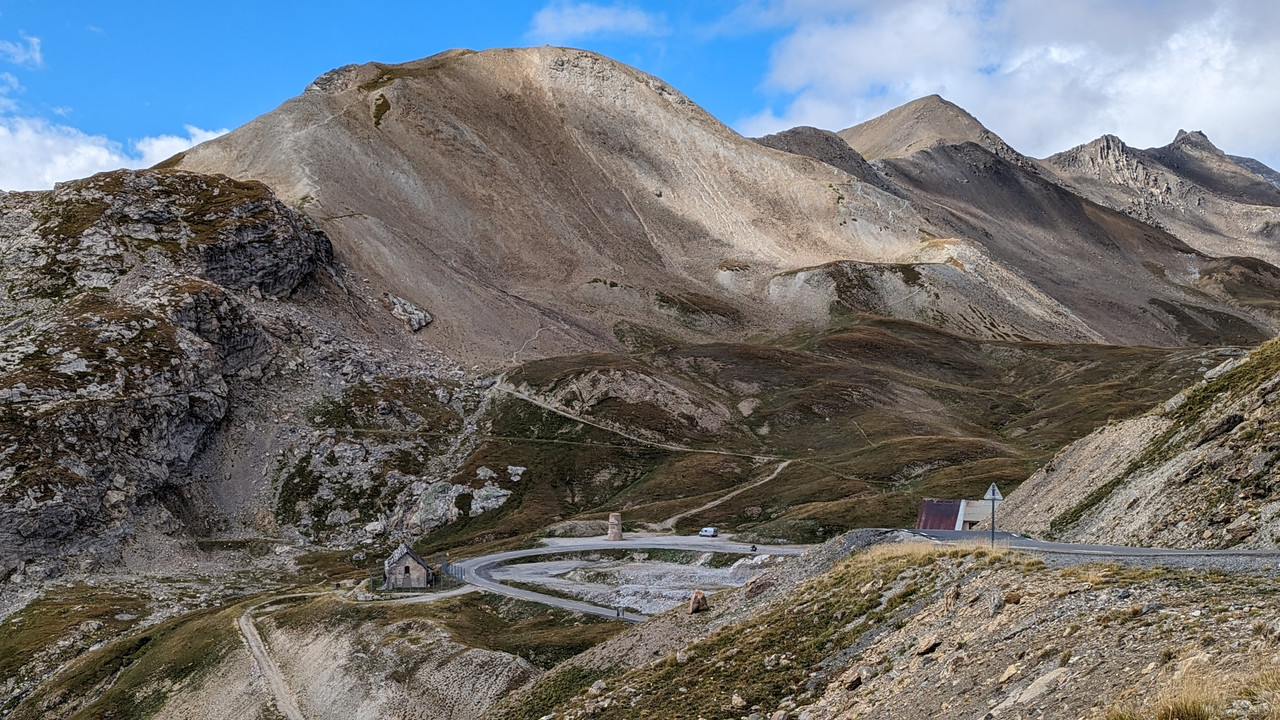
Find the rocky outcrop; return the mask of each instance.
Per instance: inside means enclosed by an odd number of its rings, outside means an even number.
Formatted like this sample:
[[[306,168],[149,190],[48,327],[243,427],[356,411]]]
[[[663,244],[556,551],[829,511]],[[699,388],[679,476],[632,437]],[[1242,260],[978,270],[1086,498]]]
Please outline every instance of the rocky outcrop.
[[[387,294],[386,299],[390,306],[392,316],[402,321],[410,332],[416,332],[431,323],[433,319],[431,315],[408,301],[395,295]]]
[[[150,521],[174,527],[177,521],[156,502],[167,486],[178,483],[228,407],[227,375],[259,372],[272,355],[272,342],[234,290],[277,296],[288,295],[310,270],[330,259],[329,241],[308,219],[279,203],[263,185],[174,171],[118,171],[63,185],[45,193],[11,193],[0,196],[0,268],[7,291],[0,299],[0,331],[5,348],[0,357],[0,574],[6,575],[23,563],[27,574],[57,574],[64,567],[91,568],[114,556],[119,539],[130,534],[142,508],[151,508]]]
[[[189,279],[184,282],[169,286],[159,300],[168,302],[169,319],[173,324],[194,334],[209,344],[218,358],[220,370],[223,374],[235,373],[248,368],[257,373],[273,352],[270,338],[251,311],[223,287],[194,279]]]

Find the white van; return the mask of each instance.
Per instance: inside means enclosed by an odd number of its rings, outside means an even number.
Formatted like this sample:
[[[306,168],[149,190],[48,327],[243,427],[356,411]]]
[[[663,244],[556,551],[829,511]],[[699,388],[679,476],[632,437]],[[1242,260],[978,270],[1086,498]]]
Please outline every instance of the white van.
[[[718,537],[718,531],[716,527],[703,527],[699,532],[699,536],[704,537]]]

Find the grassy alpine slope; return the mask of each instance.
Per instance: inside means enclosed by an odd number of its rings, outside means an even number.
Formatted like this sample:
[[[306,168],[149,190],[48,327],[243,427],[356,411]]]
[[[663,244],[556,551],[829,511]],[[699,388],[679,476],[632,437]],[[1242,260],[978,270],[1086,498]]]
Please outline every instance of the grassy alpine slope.
[[[1215,351],[978,341],[903,321],[863,317],[831,330],[793,334],[769,343],[670,345],[635,352],[554,358],[526,364],[505,375],[500,387],[511,391],[490,405],[490,431],[452,481],[474,481],[478,467],[528,466],[505,505],[475,517],[464,517],[425,538],[426,550],[535,532],[561,518],[602,518],[607,511],[623,510],[627,522],[656,523],[768,477],[784,459],[793,461],[772,479],[676,523],[678,532],[712,524],[765,537],[815,542],[853,527],[911,525],[920,497],[963,497],[981,493],[992,481],[1009,491],[1063,446],[1105,423],[1139,414],[1198,377],[1205,366],[1220,363]],[[627,387],[645,387],[645,397],[630,396]]]

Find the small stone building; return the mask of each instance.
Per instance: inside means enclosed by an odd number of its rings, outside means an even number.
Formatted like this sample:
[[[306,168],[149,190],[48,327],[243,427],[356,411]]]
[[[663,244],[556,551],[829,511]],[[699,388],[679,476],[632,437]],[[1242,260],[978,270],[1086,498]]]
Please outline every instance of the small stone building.
[[[405,543],[401,543],[398,548],[384,561],[385,589],[414,588],[428,588],[432,586],[434,578],[431,568]]]

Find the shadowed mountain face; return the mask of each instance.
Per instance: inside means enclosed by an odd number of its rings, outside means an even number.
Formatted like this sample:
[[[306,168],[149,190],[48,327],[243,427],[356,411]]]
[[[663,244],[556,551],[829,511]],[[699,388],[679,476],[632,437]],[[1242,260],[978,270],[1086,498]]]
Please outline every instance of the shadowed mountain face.
[[[797,127],[782,132],[754,139],[761,145],[790,153],[811,157],[842,170],[861,181],[891,192],[891,186],[867,162],[858,152],[854,150],[836,133],[811,127]]]
[[[1168,233],[1074,195],[1038,173],[999,157],[973,143],[960,145],[941,145],[898,159],[881,161],[881,167],[917,207],[933,209],[929,215],[953,224],[955,235],[982,237],[984,250],[996,261],[1019,273],[1111,343],[1163,345],[1257,343],[1273,335],[1273,320],[1266,306],[1239,308],[1246,302],[1225,294],[1210,295],[1196,281],[1226,261],[1208,257]]]
[[[1260,177],[1280,189],[1280,173],[1261,162],[1253,158],[1230,155],[1230,159],[1234,161],[1239,165]]]

